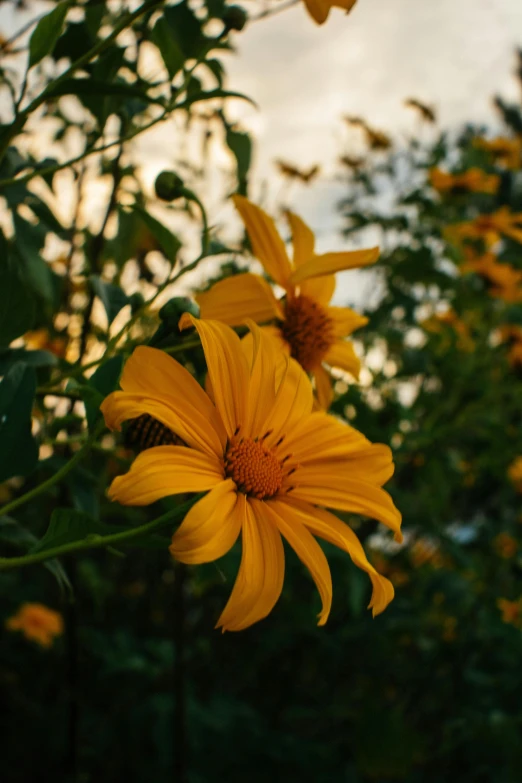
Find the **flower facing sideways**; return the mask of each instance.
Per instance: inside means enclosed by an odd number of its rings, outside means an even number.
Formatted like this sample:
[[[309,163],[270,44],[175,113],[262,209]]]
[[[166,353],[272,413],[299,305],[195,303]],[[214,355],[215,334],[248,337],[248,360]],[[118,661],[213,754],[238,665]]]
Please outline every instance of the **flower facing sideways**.
[[[293,213],[287,213],[292,232],[293,248],[293,263],[288,257],[283,240],[278,233],[273,220],[262,210],[241,196],[234,196],[234,202],[246,226],[254,255],[259,259],[269,277],[286,291],[284,298],[278,301],[269,284],[260,276],[250,273],[240,274],[220,280],[210,290],[195,296],[203,319],[219,320],[231,326],[240,326],[248,317],[259,323],[276,322],[263,328],[278,346],[298,361],[306,372],[314,376],[319,404],[325,409],[329,407],[332,397],[330,377],[323,364],[344,370],[357,378],[361,364],[351,342],[344,339],[368,320],[348,308],[328,306],[335,289],[335,272],[373,264],[378,259],[378,248],[345,252],[335,252],[318,255],[314,253],[315,237],[309,227]]]
[[[184,367],[159,350],[139,346],[125,365],[121,381],[122,390],[110,394],[101,406],[109,428],[119,429],[123,421],[148,413],[174,432],[186,445],[153,447],[138,455],[127,474],[116,478],[109,489],[110,498],[126,505],[147,505],[163,497],[190,492],[209,492],[192,507],[173,537],[170,551],[174,558],[189,565],[214,561],[229,552],[241,533],[242,557],[238,575],[228,602],[217,624],[224,630],[242,630],[268,615],[280,596],[284,577],[283,536],[310,572],[323,600],[318,624],[326,623],[332,601],[332,586],[328,562],[314,535],[344,549],[358,567],[367,572],[374,587],[370,603],[374,615],[382,612],[394,596],[392,584],[371,566],[354,532],[326,508],[372,516],[391,528],[399,541],[401,516],[382,486],[394,472],[389,447],[370,443],[361,433],[321,411],[312,412],[313,394],[310,380],[296,362],[287,356],[283,366],[271,340],[252,323],[252,342],[243,341],[228,327],[218,322],[198,320],[186,313],[179,324],[184,328],[195,325],[203,344],[212,392],[212,400]]]

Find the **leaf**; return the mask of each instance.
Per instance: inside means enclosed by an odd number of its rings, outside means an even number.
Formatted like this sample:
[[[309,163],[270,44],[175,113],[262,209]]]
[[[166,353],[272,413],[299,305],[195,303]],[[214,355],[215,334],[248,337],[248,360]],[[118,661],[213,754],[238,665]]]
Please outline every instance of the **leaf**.
[[[237,169],[238,191],[241,195],[246,195],[247,189],[247,176],[251,164],[252,152],[252,140],[248,133],[235,131],[227,126],[226,135],[226,141],[227,145],[233,154],[236,160]]]
[[[121,310],[129,303],[129,299],[122,289],[115,285],[104,282],[98,275],[91,275],[89,279],[91,285],[94,292],[101,300],[107,314],[108,320],[110,325]]]
[[[185,56],[176,38],[172,33],[172,29],[164,17],[161,17],[156,23],[151,33],[151,40],[158,47],[168,72],[171,79],[181,70],[185,61]]]
[[[31,416],[33,401],[36,389],[36,374],[34,368],[20,362],[14,364],[9,370],[0,384],[0,483],[13,476],[27,476],[35,467],[38,460],[38,446],[31,432]]]
[[[48,14],[40,20],[31,36],[29,43],[29,68],[34,66],[53,50],[60,36],[69,5],[65,2],[61,2]]]
[[[7,244],[0,231],[0,347],[6,347],[14,339],[22,335],[32,327],[34,320],[34,301],[10,262],[7,253]]]
[[[85,513],[74,509],[60,508],[53,511],[47,531],[30,552],[41,552],[73,542],[85,539],[90,535],[101,535],[108,532],[102,524]]]
[[[146,103],[164,105],[164,98],[154,98],[148,95],[145,89],[135,84],[131,84],[122,80],[114,81],[106,81],[89,77],[90,78],[69,78],[59,83],[45,93],[47,98],[53,98],[71,94],[80,97],[86,96],[91,97],[102,97],[109,96],[127,98],[138,98]]]
[[[41,224],[35,225],[25,220],[15,213],[13,219],[15,230],[15,243],[12,248],[21,259],[23,264],[25,275],[32,290],[48,302],[53,303],[55,296],[55,291],[53,283],[53,274],[51,269],[41,256],[40,252],[44,244],[47,231]]]
[[[207,52],[213,43],[213,39],[207,38],[202,31],[202,22],[197,18],[192,10],[184,3],[178,3],[177,5],[171,6],[167,6],[164,10],[164,18],[170,29],[171,35],[177,42],[186,59],[194,58],[199,60]]]
[[[92,431],[100,415],[99,408],[105,397],[117,388],[123,365],[123,356],[119,355],[111,358],[99,367],[89,380],[89,383],[78,388],[78,390],[85,404],[86,410],[86,414],[89,430]]]
[[[250,98],[244,94],[232,91],[228,91],[217,87],[216,89],[208,91],[198,91],[186,96],[185,100],[175,106],[176,109],[189,107],[193,104],[197,102],[215,99],[216,98],[235,98],[247,101],[255,107],[258,108],[256,103]]]
[[[177,236],[175,235],[161,223],[153,217],[141,206],[134,204],[133,209],[141,218],[161,247],[166,257],[173,262],[176,258],[178,252],[181,247],[181,243]]]
[[[58,365],[58,359],[56,355],[48,351],[42,350],[27,350],[20,348],[18,349],[11,349],[0,351],[0,376],[4,375],[15,362],[22,362],[33,367],[50,367]],[[2,297],[0,292],[0,303]],[[0,291],[2,285],[0,281]],[[26,294],[26,302],[28,298]],[[1,310],[0,312],[0,320],[1,318]]]

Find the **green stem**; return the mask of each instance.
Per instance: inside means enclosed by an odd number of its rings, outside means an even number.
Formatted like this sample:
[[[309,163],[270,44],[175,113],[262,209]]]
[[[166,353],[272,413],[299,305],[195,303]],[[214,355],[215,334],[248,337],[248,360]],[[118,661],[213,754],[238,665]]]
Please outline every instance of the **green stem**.
[[[0,517],[8,514],[17,508],[31,500],[57,483],[74,468],[91,448],[94,442],[105,427],[104,421],[100,423],[88,438],[83,446],[65,465],[46,481],[36,487],[23,495],[0,508]]]
[[[86,538],[42,551],[32,553],[22,556],[10,558],[0,558],[0,571],[18,568],[56,558],[66,554],[114,545],[139,537],[169,522],[183,518],[192,507],[201,497],[202,497],[201,493],[180,506],[170,510],[154,520],[132,529],[104,536],[98,535],[93,535]]]

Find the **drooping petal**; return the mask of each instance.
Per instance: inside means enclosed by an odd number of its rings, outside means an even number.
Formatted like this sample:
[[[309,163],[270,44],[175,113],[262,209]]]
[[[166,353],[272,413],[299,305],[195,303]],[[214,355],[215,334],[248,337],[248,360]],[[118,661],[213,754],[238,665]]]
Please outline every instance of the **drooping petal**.
[[[315,535],[347,552],[355,565],[368,574],[371,580],[373,588],[370,602],[368,608],[372,608],[372,613],[374,617],[382,612],[394,597],[394,588],[390,581],[378,573],[368,560],[360,541],[350,527],[326,510],[316,508],[289,497],[282,502],[291,506],[298,513],[303,524]]]
[[[109,498],[124,505],[148,505],[161,498],[181,493],[206,491],[223,482],[224,478],[223,461],[215,457],[189,448],[177,446],[157,446],[144,451],[134,460],[128,473],[113,480],[108,492]]]
[[[326,20],[332,7],[339,7],[349,12],[355,4],[356,0],[305,0],[305,5],[310,15],[318,25],[323,24]]]
[[[186,564],[208,563],[218,559],[229,551],[239,536],[244,515],[239,513],[238,494],[234,483],[230,478],[218,484],[191,508],[184,520],[173,536],[169,550],[174,558]]]
[[[367,266],[375,263],[379,256],[379,247],[374,247],[369,249],[341,252],[334,252],[317,255],[296,269],[292,274],[290,278],[290,283],[296,285],[309,278],[330,275],[339,271]]]
[[[329,303],[334,293],[336,285],[336,280],[335,275],[324,275],[326,276],[312,278],[305,280],[299,285],[300,295],[306,296],[313,299],[324,306]]]
[[[257,323],[261,323],[276,319],[283,319],[282,309],[268,282],[260,276],[250,273],[245,273],[232,276],[219,281],[207,291],[197,294],[195,298],[200,308],[200,318],[207,320],[216,320],[231,326],[238,326],[243,324],[248,317]]]
[[[291,272],[291,268],[285,245],[276,228],[273,220],[261,209],[242,196],[234,194],[233,201],[241,216],[246,227],[254,255],[263,265],[268,275],[286,289]]]
[[[284,549],[279,531],[266,511],[264,502],[252,499],[246,500],[245,495],[239,494],[237,502],[241,504],[241,512],[243,517],[242,534],[242,556],[239,571],[229,600],[219,619],[216,627],[220,627],[225,631],[239,631],[266,617],[270,612],[280,596],[284,579]]]
[[[307,483],[299,483],[296,477],[299,471],[299,467],[291,478],[296,480],[291,496],[312,504],[359,514],[378,520],[395,532],[395,541],[402,542],[402,534],[400,530],[401,520],[401,515],[395,506],[389,494],[378,486],[359,480],[353,480],[340,471],[325,471],[319,479],[315,475],[307,476]]]
[[[235,332],[229,327],[216,321],[202,321],[185,312],[180,321],[180,330],[194,325],[201,340],[205,356],[215,404],[223,422],[228,436],[232,437],[237,428],[242,425],[245,419],[249,382],[249,370],[246,358],[241,348],[241,341]]]
[[[358,379],[360,370],[361,363],[359,358],[356,353],[352,342],[348,340],[338,339],[331,345],[323,360],[332,367],[339,368],[349,373],[356,379]]]
[[[316,396],[320,407],[324,410],[328,410],[333,400],[333,395],[332,380],[328,372],[321,366],[316,368],[313,374],[315,384]]]
[[[299,364],[293,358],[286,358],[286,366],[278,387],[273,407],[266,422],[265,431],[271,430],[273,434],[266,440],[267,445],[271,445],[277,442],[281,436],[287,437],[299,423],[311,413],[313,405],[313,392],[310,380]]]
[[[280,532],[294,550],[301,561],[309,571],[318,589],[322,604],[322,608],[319,617],[318,625],[325,625],[330,612],[332,599],[332,585],[330,569],[325,555],[321,548],[299,518],[299,516],[292,507],[277,500],[266,502],[267,511],[272,517]]]
[[[349,308],[335,307],[327,307],[327,313],[333,324],[334,328],[334,333],[336,337],[344,337],[349,335],[358,329],[364,326],[368,323],[368,318],[357,313]]]
[[[136,348],[124,367],[120,383],[124,392],[116,392],[108,396],[100,407],[109,428],[119,429],[123,421],[148,413],[174,432],[188,445],[217,454],[221,453],[226,442],[226,432],[218,413],[208,396],[186,369],[162,351],[145,346]]]
[[[301,218],[290,211],[287,211],[286,215],[288,219],[292,233],[293,255],[293,263],[294,267],[298,267],[312,258],[314,254],[315,238],[313,232],[304,222]]]

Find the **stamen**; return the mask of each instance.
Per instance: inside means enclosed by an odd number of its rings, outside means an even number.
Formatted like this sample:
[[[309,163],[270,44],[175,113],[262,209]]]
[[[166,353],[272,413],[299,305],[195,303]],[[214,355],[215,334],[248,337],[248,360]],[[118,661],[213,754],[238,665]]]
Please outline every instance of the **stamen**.
[[[224,457],[225,474],[234,480],[239,491],[258,499],[264,499],[274,497],[281,489],[284,477],[282,464],[276,455],[274,449],[270,449],[265,446],[263,441],[256,440],[249,438],[242,438],[238,440],[231,439]]]
[[[284,338],[291,348],[291,354],[307,372],[314,370],[323,360],[335,339],[333,322],[321,304],[311,297],[300,295],[300,296],[288,298],[285,304],[285,317],[281,327]]]

